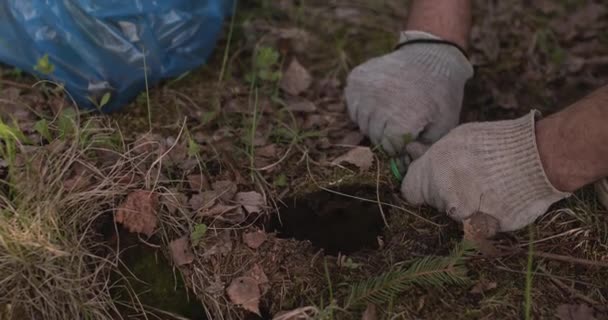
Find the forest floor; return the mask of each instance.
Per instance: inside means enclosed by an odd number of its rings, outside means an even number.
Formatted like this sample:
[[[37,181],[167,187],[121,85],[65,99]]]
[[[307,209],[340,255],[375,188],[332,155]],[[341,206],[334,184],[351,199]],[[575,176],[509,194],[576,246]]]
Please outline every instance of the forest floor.
[[[608,211],[599,204],[591,187],[556,205],[527,229],[498,235],[491,243],[499,252],[482,253],[462,242],[462,226],[429,207],[410,207],[399,195],[399,179],[391,160],[362,136],[348,117],[342,91],[347,73],[360,63],[390,51],[408,15],[404,0],[242,1],[207,65],[149,90],[121,112],[110,115],[78,113],[52,84],[31,86],[36,80],[10,68],[0,68],[0,137],[2,141],[0,240],[0,319],[61,318],[220,319],[608,319]],[[477,74],[467,85],[462,122],[516,119],[535,108],[548,116],[608,82],[608,6],[600,1],[562,0],[558,1],[476,1],[470,54]]]

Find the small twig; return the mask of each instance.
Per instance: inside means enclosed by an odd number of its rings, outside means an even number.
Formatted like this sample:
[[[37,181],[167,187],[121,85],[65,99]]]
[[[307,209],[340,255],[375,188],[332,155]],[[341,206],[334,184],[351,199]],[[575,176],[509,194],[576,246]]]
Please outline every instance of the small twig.
[[[17,88],[22,89],[30,90],[34,89],[33,85],[30,85],[13,81],[4,79],[0,79],[0,84],[1,84]]]
[[[544,252],[536,250],[532,253],[535,256],[557,261],[566,262],[576,264],[591,266],[595,267],[608,268],[608,262],[598,261],[562,255]],[[499,248],[508,250],[514,253],[528,254],[528,251],[526,250],[503,246],[498,246]]]
[[[539,265],[538,268],[546,274],[550,279],[552,281],[559,287],[569,292],[575,297],[588,303],[588,304],[595,305],[599,305],[599,302],[589,297],[582,294],[570,286],[566,285],[566,284],[549,273],[544,267]]]
[[[376,194],[378,206],[380,212],[384,223],[386,228],[390,227],[388,223],[387,219],[382,206],[380,196],[380,162],[379,158],[375,155],[374,155],[376,162],[377,166],[376,187]]]

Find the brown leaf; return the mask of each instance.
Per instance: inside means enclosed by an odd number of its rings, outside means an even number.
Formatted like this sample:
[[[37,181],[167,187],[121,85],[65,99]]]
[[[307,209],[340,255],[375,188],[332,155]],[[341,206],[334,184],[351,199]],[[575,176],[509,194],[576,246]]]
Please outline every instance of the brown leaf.
[[[237,187],[235,183],[231,181],[227,180],[222,180],[224,181],[217,181],[212,184],[212,187],[214,191],[216,191],[220,198],[221,199],[225,201],[229,201],[233,199],[237,191]]]
[[[293,100],[289,100],[285,103],[287,104],[286,109],[292,112],[309,113],[316,112],[317,108],[315,104],[309,100],[305,99],[291,99]]]
[[[267,235],[264,231],[258,230],[258,231],[246,233],[243,234],[243,242],[248,246],[253,249],[256,249],[260,247],[267,239]]]
[[[78,191],[83,189],[90,185],[91,185],[93,179],[87,167],[80,163],[74,163],[73,173],[71,177],[63,181],[63,188],[71,192],[74,191]]]
[[[246,310],[261,316],[259,309],[259,304],[261,296],[261,292],[257,281],[250,277],[241,277],[234,279],[226,290],[228,296],[233,304],[239,305]]]
[[[236,194],[235,199],[236,203],[243,206],[246,212],[250,214],[262,212],[265,202],[263,197],[260,193],[253,191],[249,192],[240,192]]]
[[[263,269],[259,264],[255,263],[251,269],[246,273],[246,276],[250,277],[256,280],[261,291],[262,296],[263,295],[270,290],[269,280]]]
[[[175,191],[162,195],[160,200],[163,206],[167,209],[170,214],[174,214],[180,209],[185,208],[188,201],[187,196],[182,193]]]
[[[351,131],[342,138],[338,144],[344,145],[355,146],[359,145],[363,140],[364,139],[364,135],[359,132],[361,131]]]
[[[470,291],[470,293],[477,294],[481,294],[487,291],[497,288],[497,283],[493,281],[489,281],[486,279],[481,278],[477,283],[476,283]]]
[[[161,153],[165,151],[162,137],[160,135],[151,133],[145,133],[147,134],[140,135],[134,143],[133,149],[136,154],[146,154],[151,153],[157,151]]]
[[[313,78],[310,74],[299,62],[295,57],[291,62],[288,67],[283,74],[279,84],[281,89],[290,94],[296,96],[300,94],[308,89],[312,83]]]
[[[276,157],[278,153],[276,144],[270,144],[263,147],[255,149],[255,155],[258,156],[266,158],[274,158]]]
[[[374,304],[368,303],[367,307],[362,316],[362,320],[377,320],[377,312],[376,307]]]
[[[149,237],[153,234],[157,224],[157,215],[156,217],[159,201],[159,197],[157,193],[144,190],[138,190],[129,194],[124,202],[119,207],[116,214],[115,219],[117,223],[121,223],[125,227],[131,232],[143,233]]]
[[[561,320],[594,320],[596,319],[594,315],[594,309],[584,304],[580,304],[576,305],[572,304],[562,304],[557,307],[556,312],[556,317]]]
[[[197,191],[206,190],[210,189],[210,186],[208,181],[205,175],[201,174],[194,174],[186,176],[191,189]]]
[[[499,222],[492,216],[479,212],[477,212],[463,222],[464,239],[471,242],[481,252],[490,256],[496,255],[498,251],[492,242],[488,238],[494,237],[497,233],[499,229]]]
[[[334,165],[338,165],[344,162],[354,165],[364,171],[368,170],[372,166],[374,158],[373,153],[369,147],[355,147],[349,151],[345,154],[335,159],[332,163]]]
[[[169,246],[169,251],[173,261],[176,266],[180,266],[192,263],[194,260],[194,255],[192,254],[187,235],[177,239],[170,242],[168,248]]]
[[[208,209],[214,206],[219,198],[218,192],[214,191],[206,191],[199,194],[194,195],[190,198],[189,203],[193,211],[198,211],[204,209]]]

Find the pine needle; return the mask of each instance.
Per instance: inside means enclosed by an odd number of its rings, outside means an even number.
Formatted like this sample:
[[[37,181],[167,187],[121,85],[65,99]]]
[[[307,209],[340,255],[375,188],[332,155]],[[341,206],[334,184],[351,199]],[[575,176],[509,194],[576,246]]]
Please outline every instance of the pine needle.
[[[430,256],[419,259],[414,262],[407,268],[402,267],[382,274],[376,277],[356,284],[351,287],[351,291],[346,304],[346,308],[358,306],[364,303],[373,303],[378,305],[386,303],[398,295],[404,292],[413,285],[425,287],[443,288],[446,285],[466,285],[470,279],[466,276],[467,270],[464,264],[467,254],[472,251],[472,247],[468,244],[463,242],[455,248],[450,256],[444,257],[438,257]]]

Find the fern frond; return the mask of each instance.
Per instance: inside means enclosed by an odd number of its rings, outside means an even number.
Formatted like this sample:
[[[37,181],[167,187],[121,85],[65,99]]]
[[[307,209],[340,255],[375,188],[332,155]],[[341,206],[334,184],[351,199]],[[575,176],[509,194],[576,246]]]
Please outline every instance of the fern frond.
[[[463,285],[468,283],[467,271],[464,263],[468,254],[472,251],[472,247],[465,243],[460,243],[452,252],[448,257],[425,257],[415,261],[407,268],[398,268],[352,286],[346,305],[347,308],[359,305],[365,302],[370,302],[376,304],[382,304],[388,302],[394,297],[404,292],[413,285],[418,285],[424,287],[442,288],[446,285]]]

